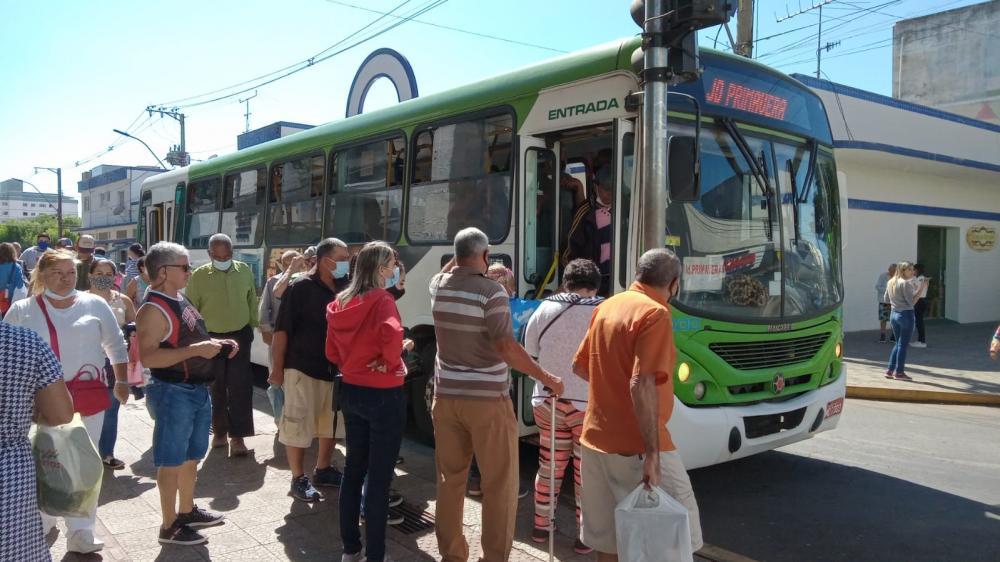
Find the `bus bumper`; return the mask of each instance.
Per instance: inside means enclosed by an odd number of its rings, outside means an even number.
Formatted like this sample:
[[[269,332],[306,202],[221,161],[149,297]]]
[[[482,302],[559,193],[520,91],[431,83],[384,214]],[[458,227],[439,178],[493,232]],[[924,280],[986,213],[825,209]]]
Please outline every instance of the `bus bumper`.
[[[688,470],[741,458],[807,439],[817,433],[835,428],[840,418],[846,394],[846,366],[842,366],[840,375],[834,382],[781,403],[762,403],[744,406],[730,406],[690,408],[674,396],[674,408],[667,428]]]

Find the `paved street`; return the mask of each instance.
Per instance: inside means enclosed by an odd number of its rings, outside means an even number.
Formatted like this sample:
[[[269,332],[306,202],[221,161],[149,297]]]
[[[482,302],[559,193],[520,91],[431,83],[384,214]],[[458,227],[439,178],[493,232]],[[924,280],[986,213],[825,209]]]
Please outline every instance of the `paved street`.
[[[707,543],[761,561],[933,560],[996,561],[1000,555],[1000,450],[996,447],[1000,410],[985,407],[902,404],[849,400],[839,428],[806,442],[744,460],[691,472],[700,504]],[[104,481],[97,531],[108,544],[102,556],[107,560],[297,560],[329,560],[340,553],[335,500],[311,506],[287,498],[288,468],[275,441],[265,398],[258,394],[256,420],[260,434],[251,441],[256,457],[231,461],[214,450],[204,464],[196,495],[198,503],[228,513],[227,524],[208,530],[209,543],[196,547],[161,547],[155,540],[159,514],[149,447],[151,424],[142,402],[129,404],[123,411],[118,455],[130,465]],[[398,561],[430,560],[437,553],[432,527],[434,493],[432,449],[407,438],[395,486],[407,497],[405,524],[390,531],[390,554]],[[530,541],[531,503],[525,498],[519,508],[514,560],[547,560],[545,548]],[[572,553],[570,494],[563,495],[556,559],[568,561],[593,559]],[[466,532],[471,537],[479,532],[479,502],[467,501]],[[533,448],[522,446],[522,481],[528,483],[533,472]],[[64,556],[65,540],[61,534],[52,545],[56,560],[96,560],[101,557]],[[479,553],[474,539],[471,559]]]

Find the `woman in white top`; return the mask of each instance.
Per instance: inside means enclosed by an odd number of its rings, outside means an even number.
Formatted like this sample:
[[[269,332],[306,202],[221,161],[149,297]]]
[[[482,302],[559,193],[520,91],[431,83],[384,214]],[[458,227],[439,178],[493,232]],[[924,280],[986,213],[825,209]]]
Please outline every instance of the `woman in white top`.
[[[602,284],[601,271],[596,263],[588,259],[573,259],[566,267],[563,277],[565,292],[554,295],[544,300],[529,319],[525,329],[524,348],[546,370],[561,378],[564,384],[564,391],[558,399],[550,398],[541,383],[536,382],[532,400],[535,422],[539,429],[539,469],[535,481],[535,513],[532,540],[543,543],[549,539],[550,507],[550,496],[558,497],[567,464],[572,460],[576,501],[577,533],[574,549],[577,554],[588,554],[592,550],[579,539],[580,522],[581,454],[580,442],[589,389],[588,383],[573,373],[571,361],[586,334],[596,306],[604,300],[596,295]],[[550,473],[554,464],[555,475],[550,489]],[[552,409],[554,403],[556,411],[554,428],[552,424]],[[555,449],[551,449],[554,431]]]
[[[101,297],[109,304],[119,327],[123,329],[129,323],[135,323],[135,307],[130,298],[113,289],[117,271],[113,262],[107,259],[93,258],[90,268],[90,293]],[[98,451],[105,465],[114,470],[124,469],[124,462],[114,457],[114,448],[117,438],[119,402],[111,395],[111,405],[104,413],[103,426],[98,445]],[[110,361],[105,359],[104,369],[109,387],[109,394],[112,393],[115,383]]]
[[[890,354],[888,367],[885,377],[891,379],[913,381],[905,372],[906,354],[914,328],[915,320],[914,306],[920,298],[921,293],[926,291],[927,281],[921,283],[914,279],[914,266],[909,262],[903,262],[898,263],[895,274],[888,282],[884,297],[891,306],[890,322],[895,338],[895,344]]]
[[[78,373],[87,371],[100,373],[100,366],[110,357],[116,379],[122,383],[115,385],[114,394],[122,404],[129,398],[126,377],[127,353],[121,330],[113,312],[105,300],[98,296],[76,290],[76,266],[72,254],[61,250],[48,250],[40,258],[34,270],[32,288],[33,297],[14,303],[4,320],[12,324],[26,327],[37,333],[55,352],[60,361],[64,379],[70,382]],[[65,517],[68,531],[67,548],[69,552],[90,553],[103,549],[103,542],[94,536],[96,510],[87,517]],[[88,432],[96,447],[102,429],[104,412],[82,418]],[[54,526],[54,518],[43,515],[46,530]],[[46,316],[50,319],[55,337],[53,342]]]

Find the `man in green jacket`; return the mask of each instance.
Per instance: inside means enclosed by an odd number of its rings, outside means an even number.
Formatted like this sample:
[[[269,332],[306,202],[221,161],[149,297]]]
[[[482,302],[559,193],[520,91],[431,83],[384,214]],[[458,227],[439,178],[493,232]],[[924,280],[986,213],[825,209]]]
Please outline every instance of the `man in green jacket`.
[[[244,441],[245,437],[254,435],[252,401],[252,387],[253,383],[250,353],[255,328],[258,323],[258,301],[253,274],[248,264],[233,260],[232,240],[226,234],[218,233],[209,239],[209,256],[212,261],[193,270],[185,295],[201,313],[213,338],[237,340],[240,349],[235,357],[221,362],[213,384],[211,396],[212,402],[213,447],[225,447],[229,438],[230,456],[245,456],[249,452]]]

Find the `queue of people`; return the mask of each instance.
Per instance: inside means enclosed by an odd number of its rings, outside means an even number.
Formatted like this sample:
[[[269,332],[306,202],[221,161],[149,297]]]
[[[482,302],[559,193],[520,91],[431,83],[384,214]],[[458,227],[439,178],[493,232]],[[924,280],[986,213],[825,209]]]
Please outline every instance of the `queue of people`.
[[[93,239],[76,242],[77,254],[45,247],[35,260],[31,298],[13,303],[0,336],[47,344],[24,345],[36,363],[19,375],[33,381],[30,389],[2,387],[4,400],[37,401],[39,423],[66,423],[67,382],[91,369],[108,380],[111,406],[82,420],[108,470],[124,466],[114,455],[118,406],[129,401],[128,358],[123,332],[135,322],[137,358],[149,372],[145,401],[153,420],[153,454],[162,518],[158,541],[165,544],[194,545],[208,540],[197,529],[222,523],[224,516],[193,503],[199,464],[211,446],[228,446],[231,458],[251,454],[244,440],[253,434],[249,348],[258,322],[271,353],[270,383],[283,391],[285,407],[276,420],[291,472],[289,494],[298,501],[315,502],[327,497],[320,489],[339,488],[340,531],[344,561],[386,561],[386,527],[394,521],[388,509],[404,501],[391,487],[405,426],[405,354],[413,350],[395,302],[405,291],[405,269],[396,250],[384,242],[369,242],[352,257],[346,243],[329,237],[302,254],[285,252],[259,303],[248,264],[234,260],[231,239],[218,233],[209,240],[210,263],[194,269],[184,246],[167,242],[130,248],[127,272],[116,290],[116,265],[95,255]],[[512,368],[535,380],[532,403],[542,438],[535,484],[533,541],[549,541],[554,530],[552,497],[558,495],[566,468],[573,466],[577,529],[573,550],[583,555],[597,549],[599,560],[616,560],[614,506],[639,482],[662,487],[689,508],[694,549],[701,545],[697,503],[665,425],[670,417],[674,352],[668,303],[679,288],[679,262],[670,250],[653,250],[640,258],[635,285],[606,302],[598,295],[607,279],[599,262],[576,258],[565,265],[563,290],[545,299],[526,322],[523,347],[514,331],[510,303],[516,281],[512,271],[491,264],[488,236],[474,227],[455,235],[453,257],[429,283],[437,346],[433,367],[436,482],[436,537],[444,561],[467,561],[471,548],[462,533],[467,479],[474,456],[480,461],[483,561],[507,560],[511,552],[519,491],[518,433],[509,374]],[[31,502],[18,506],[18,524],[29,530],[18,545],[0,544],[2,559],[16,547],[46,560],[37,542],[44,528]],[[103,547],[93,531],[96,512],[81,518],[66,518],[69,551],[88,553]],[[337,410],[343,411],[346,449],[343,472],[331,464],[337,430]],[[11,483],[0,473],[5,492],[32,495],[22,482]],[[317,462],[307,474],[304,451],[318,440]],[[20,425],[3,436],[24,446]],[[81,264],[86,266],[88,293],[79,289]],[[78,345],[59,347],[59,336]],[[68,331],[87,324],[86,335]]]

